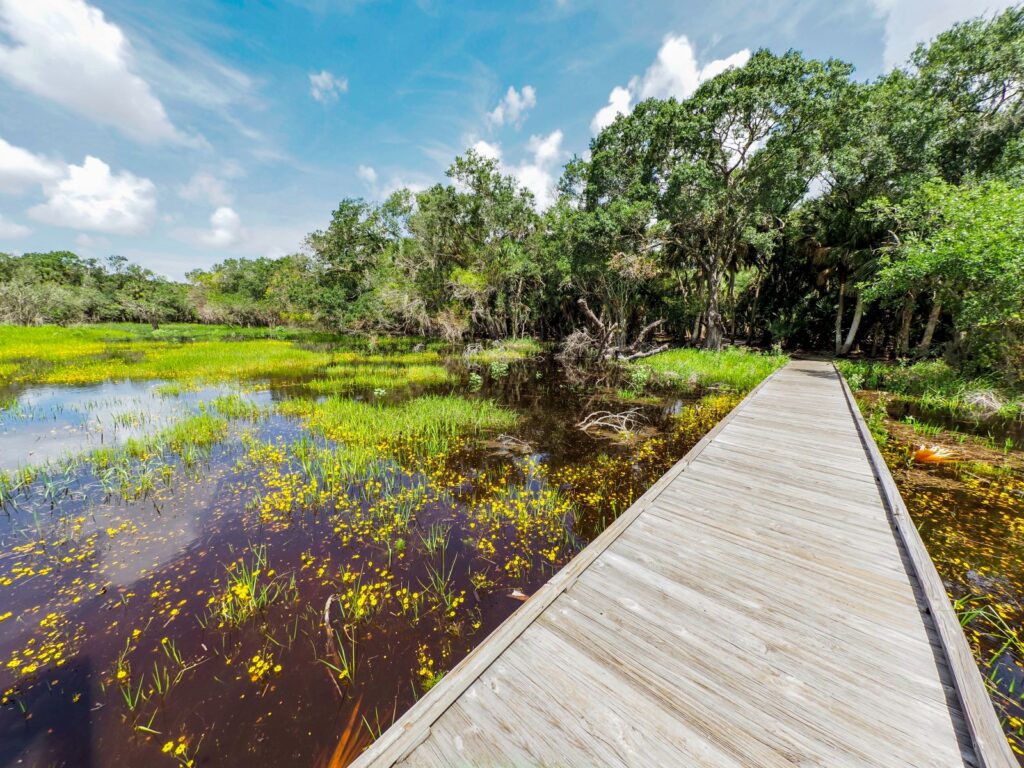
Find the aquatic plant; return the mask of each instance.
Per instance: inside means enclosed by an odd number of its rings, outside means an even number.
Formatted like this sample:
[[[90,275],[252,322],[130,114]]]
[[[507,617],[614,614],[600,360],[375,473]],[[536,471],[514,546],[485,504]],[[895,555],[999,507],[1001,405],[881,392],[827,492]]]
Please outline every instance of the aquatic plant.
[[[737,348],[729,348],[718,351],[686,348],[667,350],[640,361],[628,364],[631,378],[636,374],[637,379],[659,385],[685,389],[700,388],[724,389],[738,393],[746,393],[771,373],[786,363],[788,359],[785,355],[761,353]],[[641,375],[635,371],[645,371]]]
[[[538,356],[544,351],[544,345],[532,338],[526,337],[522,338],[512,338],[495,341],[487,346],[475,346],[468,349],[463,357],[470,362],[489,366],[495,363],[507,364],[524,360]]]
[[[243,556],[225,567],[227,583],[226,589],[218,596],[211,596],[208,601],[210,616],[222,626],[239,627],[251,618],[262,613],[273,603],[294,591],[294,585],[273,570],[268,568],[266,545],[251,548],[251,555],[248,560]]]

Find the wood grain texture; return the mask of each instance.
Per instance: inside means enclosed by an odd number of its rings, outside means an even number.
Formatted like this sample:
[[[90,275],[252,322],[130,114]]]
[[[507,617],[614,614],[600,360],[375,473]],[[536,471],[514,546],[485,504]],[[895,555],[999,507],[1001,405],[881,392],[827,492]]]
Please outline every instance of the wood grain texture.
[[[946,594],[846,386],[830,363],[797,360],[767,379],[660,480],[392,726],[354,765],[358,767],[413,766],[974,766],[1009,768],[1015,764]]]

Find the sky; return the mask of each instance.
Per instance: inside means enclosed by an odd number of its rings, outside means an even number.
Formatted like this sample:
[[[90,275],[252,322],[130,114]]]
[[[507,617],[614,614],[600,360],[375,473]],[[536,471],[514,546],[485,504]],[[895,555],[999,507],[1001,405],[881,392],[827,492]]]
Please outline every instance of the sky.
[[[1012,4],[1006,0],[522,0],[397,0],[231,0],[0,0],[0,253],[66,249],[94,259],[117,253],[173,279],[228,258],[284,255],[300,250],[306,233],[326,227],[333,209],[346,196],[380,200],[398,187],[421,189],[442,181],[453,158],[471,147],[492,158],[534,193],[539,207],[549,206],[562,165],[574,154],[583,155],[596,131],[646,97],[688,97],[702,80],[744,62],[755,49],[800,50],[808,57],[836,57],[853,63],[857,79],[871,79],[904,62],[913,48],[958,20],[994,13]]]

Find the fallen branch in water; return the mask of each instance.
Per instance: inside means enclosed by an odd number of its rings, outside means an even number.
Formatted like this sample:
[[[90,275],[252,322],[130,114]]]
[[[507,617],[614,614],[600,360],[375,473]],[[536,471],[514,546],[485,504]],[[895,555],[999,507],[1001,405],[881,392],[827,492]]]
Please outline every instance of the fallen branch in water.
[[[619,413],[604,410],[591,413],[575,426],[585,432],[604,429],[619,433],[632,432],[643,422],[639,408],[632,408]]]

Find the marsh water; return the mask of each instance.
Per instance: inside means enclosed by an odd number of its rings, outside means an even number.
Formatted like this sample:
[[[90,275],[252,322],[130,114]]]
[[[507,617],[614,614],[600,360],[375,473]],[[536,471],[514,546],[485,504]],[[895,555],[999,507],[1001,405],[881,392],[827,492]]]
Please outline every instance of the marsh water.
[[[312,429],[299,404],[323,400],[302,377],[253,382],[233,395],[257,406],[233,415],[227,436],[197,454],[159,447],[137,448],[131,462],[109,463],[68,458],[102,446],[130,445],[132,438],[200,412],[225,388],[178,389],[158,381],[124,381],[72,387],[24,385],[7,391],[0,438],[4,467],[16,467],[20,483],[5,490],[0,537],[0,765],[114,766],[140,764],[242,766],[257,764],[345,765],[646,488],[737,402],[735,396],[683,399],[669,394],[630,404],[616,398],[616,381],[572,380],[555,362],[541,361],[471,367],[448,361],[450,381],[440,386],[355,389],[346,397],[385,410],[433,393],[459,392],[471,401],[493,401],[514,414],[507,424],[454,437],[425,452],[407,444],[411,436],[381,437],[377,455],[343,467],[328,458],[341,437]],[[635,423],[629,436],[584,433],[575,426],[587,413],[634,408]]]

